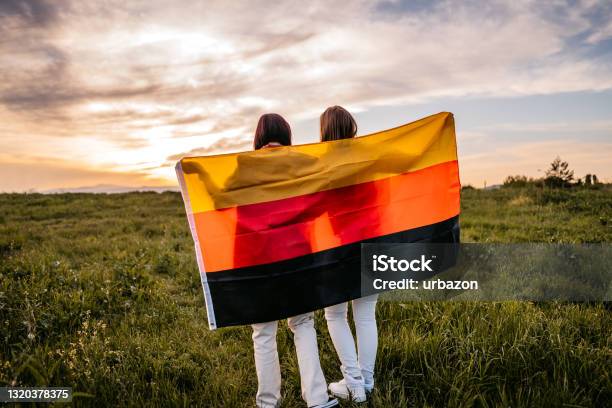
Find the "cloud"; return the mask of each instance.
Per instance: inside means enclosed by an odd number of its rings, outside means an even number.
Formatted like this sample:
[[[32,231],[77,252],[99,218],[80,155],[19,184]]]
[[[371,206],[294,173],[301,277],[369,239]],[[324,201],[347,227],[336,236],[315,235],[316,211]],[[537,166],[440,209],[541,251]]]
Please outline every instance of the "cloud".
[[[482,131],[502,131],[522,133],[528,132],[531,133],[541,133],[550,134],[567,133],[576,134],[588,132],[608,132],[612,133],[612,120],[595,120],[588,122],[568,122],[564,121],[541,123],[501,123],[493,125],[483,126],[477,128]]]
[[[173,165],[179,160],[184,157],[193,156],[202,156],[221,153],[236,152],[245,151],[252,147],[253,141],[251,137],[241,137],[237,138],[224,138],[220,139],[206,147],[193,149],[187,152],[168,156],[166,159],[168,165]]]
[[[15,18],[23,21],[31,25],[40,26],[47,26],[57,20],[59,12],[57,8],[60,2],[55,2],[44,0],[3,0],[0,4],[0,18],[4,19],[9,18]]]
[[[586,39],[586,43],[593,44],[612,38],[612,20],[608,20],[607,24],[601,26],[593,31],[591,35]]]
[[[14,90],[14,92],[7,92],[0,97],[0,103],[3,103],[11,109],[16,110],[41,109],[52,109],[65,105],[94,100],[96,101],[113,100],[126,100],[137,96],[150,95],[154,95],[159,88],[155,85],[151,85],[129,89],[124,88],[97,90],[93,89],[80,89],[75,86],[67,86],[57,86],[53,85],[49,87],[39,86],[26,87]],[[47,76],[52,77],[53,73]]]

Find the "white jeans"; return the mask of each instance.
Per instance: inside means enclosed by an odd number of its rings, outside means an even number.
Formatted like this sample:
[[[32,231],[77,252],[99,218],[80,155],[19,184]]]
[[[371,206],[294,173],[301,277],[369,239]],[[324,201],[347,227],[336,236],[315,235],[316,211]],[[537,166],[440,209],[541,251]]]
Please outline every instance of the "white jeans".
[[[312,312],[288,318],[288,325],[293,333],[300,374],[302,397],[309,407],[328,402],[327,385],[320,364],[316,333],[314,326],[314,314]],[[255,404],[259,407],[275,407],[280,404],[281,376],[276,338],[278,321],[263,323],[253,324],[253,338],[256,370],[258,379],[258,389]]]
[[[343,303],[325,308],[325,314],[329,333],[341,363],[341,371],[348,386],[373,386],[374,382],[373,376],[376,357],[378,339],[375,312],[378,296],[377,294],[352,301],[353,316],[356,330],[357,346],[356,351],[355,342],[347,318],[348,303]]]

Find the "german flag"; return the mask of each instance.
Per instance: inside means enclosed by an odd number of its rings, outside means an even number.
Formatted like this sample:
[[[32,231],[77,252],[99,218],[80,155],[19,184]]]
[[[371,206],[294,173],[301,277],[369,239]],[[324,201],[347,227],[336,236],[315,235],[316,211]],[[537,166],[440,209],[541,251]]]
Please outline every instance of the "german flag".
[[[367,242],[401,243],[406,242],[459,242],[460,187],[453,115],[449,113],[440,113],[393,129],[357,138],[223,155],[184,158],[177,163],[176,169],[194,241],[205,297],[210,328],[277,320],[360,297],[360,244]]]

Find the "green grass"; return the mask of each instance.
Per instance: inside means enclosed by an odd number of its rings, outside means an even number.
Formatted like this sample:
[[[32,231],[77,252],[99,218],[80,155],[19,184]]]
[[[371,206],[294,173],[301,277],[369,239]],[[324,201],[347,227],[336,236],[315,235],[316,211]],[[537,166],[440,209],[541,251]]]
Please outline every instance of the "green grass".
[[[137,193],[117,195],[30,195],[0,194],[0,386],[72,386],[75,391],[93,395],[75,398],[74,406],[152,405],[169,406],[253,406],[256,384],[249,326],[208,331],[202,294],[190,236],[180,195],[173,193]],[[438,302],[405,303],[379,303],[378,313],[380,340],[376,371],[377,387],[368,406],[605,406],[612,398],[610,371],[612,364],[612,313],[602,305],[513,302],[485,303]],[[462,235],[465,242],[612,242],[612,193],[609,189],[560,191],[528,189],[466,190],[463,195]],[[284,407],[301,406],[298,370],[290,332],[283,323],[277,335],[282,364]],[[328,381],[340,379],[339,365],[320,312],[316,313],[322,364]]]

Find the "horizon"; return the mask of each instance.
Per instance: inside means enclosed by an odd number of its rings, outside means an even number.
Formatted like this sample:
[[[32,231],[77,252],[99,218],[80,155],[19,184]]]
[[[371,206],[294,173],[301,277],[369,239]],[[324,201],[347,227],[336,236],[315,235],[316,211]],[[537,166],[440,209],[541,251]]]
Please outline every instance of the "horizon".
[[[462,184],[479,188],[502,183],[509,174],[540,178],[557,155],[569,163],[577,177],[595,173],[602,182],[612,182],[612,117],[612,5],[589,0],[548,3],[527,0],[522,2],[378,1],[371,3],[352,1],[333,11],[326,2],[289,2],[274,6],[209,1],[178,7],[170,1],[111,1],[101,4],[91,1],[6,0],[0,3],[0,75],[6,79],[0,86],[0,193],[84,188],[105,185],[120,187],[175,187],[174,162],[183,155],[204,155],[248,150],[259,115],[278,111],[292,124],[295,145],[318,141],[318,115],[329,105],[342,104],[356,116],[360,136],[393,127],[445,110],[455,114]]]
[[[53,194],[76,193],[91,193],[95,194],[100,193],[112,194],[119,193],[144,192],[180,192],[180,187],[178,182],[174,184],[160,185],[142,185],[106,184],[102,183],[93,185],[86,185],[70,187],[57,187],[45,189],[31,189],[20,191],[0,191],[0,194],[16,194],[20,193],[37,194]],[[539,176],[533,177],[523,175],[525,174],[508,174],[504,179],[497,183],[490,184],[486,184],[479,186],[468,183],[461,183],[461,188],[492,189],[502,187],[509,176],[526,176],[528,182],[536,181],[545,179],[544,171],[538,170],[540,172]],[[598,182],[604,184],[610,184],[610,180],[600,180],[596,173],[586,173],[589,175],[598,177]],[[574,176],[574,182],[584,179],[584,176]]]

